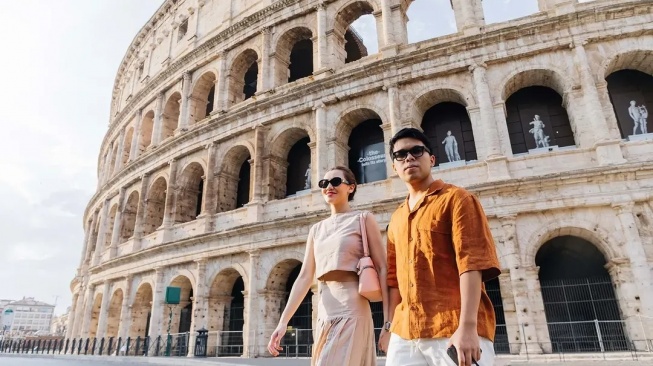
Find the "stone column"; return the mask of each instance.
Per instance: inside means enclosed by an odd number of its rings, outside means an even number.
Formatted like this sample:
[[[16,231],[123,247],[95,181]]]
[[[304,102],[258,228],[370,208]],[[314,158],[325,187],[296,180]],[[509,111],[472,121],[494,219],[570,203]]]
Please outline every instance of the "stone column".
[[[110,254],[109,258],[111,259],[117,257],[117,248],[120,243],[120,235],[122,228],[122,213],[124,209],[125,199],[125,188],[121,186],[119,193],[118,204],[118,208],[114,219],[114,223],[110,247]]]
[[[211,143],[205,146],[207,153],[207,169],[204,178],[204,186],[203,184],[204,191],[202,197],[203,201],[201,214],[197,218],[203,218],[205,223],[205,232],[207,233],[212,232],[213,222],[213,216],[216,212],[217,202],[217,196],[215,171],[216,157],[216,148],[215,143]]]
[[[84,318],[84,307],[85,303],[84,302],[88,286],[83,284],[82,285],[79,291],[75,307],[74,314],[74,323],[71,334],[68,338],[76,338],[81,336],[81,334]]]
[[[162,139],[163,112],[163,108],[165,95],[162,91],[157,94],[157,99],[155,109],[155,113],[153,129],[152,146],[154,147],[159,145]]]
[[[594,138],[599,165],[606,165],[624,163],[625,161],[620,145],[621,141],[617,130],[613,131],[608,123],[603,111],[603,109],[595,81],[584,46],[587,42],[587,40],[574,42],[571,47],[573,46],[575,63],[578,67],[581,79],[582,95],[584,102],[585,110],[583,114],[585,118],[585,126],[591,128]],[[584,131],[587,133],[591,131]]]
[[[134,234],[133,247],[132,251],[135,252],[140,249],[141,241],[143,230],[143,222],[145,218],[146,210],[146,201],[148,192],[149,178],[149,174],[146,173],[141,176],[141,186],[134,228]]]
[[[152,339],[156,339],[157,336],[161,335],[161,328],[163,321],[165,294],[165,289],[166,285],[164,282],[164,268],[159,267],[155,269],[156,279],[152,303],[149,332],[148,336]]]
[[[274,87],[273,82],[274,73],[272,72],[271,59],[270,55],[271,51],[271,29],[268,27],[264,27],[261,31],[261,56],[259,65],[258,82],[259,87],[256,94],[260,94],[266,92]]]
[[[101,257],[104,250],[106,235],[108,216],[109,200],[105,199],[102,209],[102,218],[99,229],[96,243],[94,256],[92,261],[92,265],[97,265],[99,262]]]
[[[531,266],[533,267],[523,267],[523,272],[520,273],[524,276],[525,287],[528,289],[529,308],[530,316],[535,323],[534,325],[537,336],[537,340],[543,353],[552,353],[550,337],[548,330],[546,316],[542,294],[539,278],[539,267]],[[532,352],[533,343],[527,343],[528,353]],[[516,311],[521,311],[518,307]],[[525,342],[530,342],[527,338]],[[528,336],[529,331],[526,331]],[[525,351],[523,348],[522,353]],[[513,288],[515,285],[513,282]]]
[[[197,267],[197,277],[196,290],[193,294],[193,318],[191,323],[191,327],[189,331],[190,335],[190,339],[188,353],[188,357],[193,357],[195,348],[195,342],[198,329],[207,329],[208,311],[208,301],[209,289],[206,283],[206,273],[207,259],[201,259],[196,261]]]
[[[391,5],[391,0],[381,0],[381,19],[382,33],[381,43],[382,47],[387,47],[396,44],[394,37]]]
[[[317,35],[317,67],[314,74],[325,71],[327,69],[331,68],[331,64],[328,52],[328,44],[327,29],[328,25],[327,14],[327,5],[325,2],[321,2],[316,5]]]
[[[262,310],[263,318],[259,327],[262,332],[261,338],[263,339],[262,345],[267,340],[269,340],[272,333],[277,326],[283,309],[286,294],[284,291],[264,290],[259,291],[259,296],[263,298],[264,302],[264,305]],[[260,356],[266,355],[265,350]]]
[[[480,112],[481,120],[481,124],[474,132],[478,131],[481,134],[475,134],[475,138],[477,142],[477,146],[484,146],[486,147],[478,156],[479,160],[485,160],[488,166],[488,181],[510,179],[509,175],[506,157],[502,155],[501,148],[501,144],[496,123],[492,101],[487,80],[486,71],[487,66],[483,63],[471,65],[469,68],[473,75],[473,81]]]
[[[391,131],[390,132],[393,137],[402,127],[401,108],[401,104],[399,96],[399,92],[397,84],[392,84],[383,88],[387,89],[388,95],[388,105],[389,111],[388,115],[390,120]]]
[[[543,12],[547,12],[554,16],[572,12],[575,10],[575,6],[578,2],[578,0],[538,0],[538,4],[539,10]]]
[[[104,183],[109,180],[112,174],[112,170],[110,166],[110,163],[111,155],[113,152],[113,143],[111,143],[108,148],[106,155],[102,164],[103,169],[102,172],[102,176],[101,181]]]
[[[122,128],[119,135],[118,140],[118,145],[115,164],[114,167],[114,173],[119,171],[121,168],[123,164],[122,158],[123,154],[124,145],[125,133],[125,128]]]
[[[545,326],[546,323],[538,324],[535,318],[536,314],[536,309],[531,306],[533,302],[530,296],[533,289],[529,287],[526,270],[522,265],[521,260],[520,248],[517,236],[516,223],[516,215],[512,215],[499,218],[503,231],[503,237],[504,253],[509,270],[509,275],[512,293],[505,293],[508,296],[512,295],[513,300],[518,329],[517,334],[509,334],[509,341],[512,343],[523,342],[528,343],[528,353],[542,353],[542,349],[538,338],[537,329],[538,326]],[[522,348],[520,352],[525,352],[526,348]],[[502,296],[505,291],[502,287]]]
[[[104,283],[102,299],[98,322],[98,326],[96,334],[96,338],[102,338],[105,336],[107,328],[107,321],[109,309],[109,305],[111,296],[111,284],[107,279]]]
[[[457,0],[451,2],[455,14],[455,18],[458,31],[463,33],[466,35],[480,34],[480,28],[485,25],[483,10],[481,0]]]
[[[228,97],[229,99],[228,85],[227,56],[227,52],[222,52],[217,62],[218,63],[217,67],[219,71],[217,82],[217,85],[215,93],[214,111],[221,113],[225,111],[228,107]]]
[[[83,298],[83,294],[82,289],[84,288],[80,286],[78,290],[74,295],[68,317],[67,322],[65,337],[66,339],[70,339],[74,333],[73,332],[75,326],[76,316],[77,311],[79,304],[79,298]]]
[[[265,150],[265,141],[269,128],[267,127],[257,126],[255,130],[255,155],[253,159],[253,163],[252,169],[254,176],[250,197],[251,197],[250,203],[261,203],[265,200],[263,186],[266,178],[264,174],[264,163],[265,158],[264,154]]]
[[[177,192],[176,179],[176,173],[177,163],[178,163],[176,159],[171,159],[168,164],[169,164],[169,179],[166,192],[165,211],[164,213],[163,226],[166,230],[170,228],[174,224],[175,204]]]
[[[95,284],[90,284],[87,288],[85,303],[84,308],[82,327],[80,337],[84,338],[88,338],[90,329],[90,326],[93,309],[94,302]]]
[[[87,252],[89,249],[89,241],[92,234],[93,228],[94,226],[93,217],[85,230],[85,234],[83,243],[83,247],[81,255],[79,267],[82,268],[87,258]]]
[[[129,274],[124,278],[126,284],[125,289],[123,296],[123,301],[121,305],[121,313],[119,326],[118,333],[118,338],[122,338],[124,344],[128,335],[129,330],[131,326],[131,308],[133,300],[132,297],[133,275]]]
[[[129,161],[133,161],[138,155],[138,150],[139,152],[138,146],[140,142],[142,117],[143,110],[139,109],[135,115],[136,120],[137,120],[132,138],[132,142],[129,157]]]
[[[182,96],[181,101],[179,122],[178,129],[180,131],[185,131],[188,129],[189,119],[189,104],[191,96],[191,72],[187,71],[183,73],[182,82]]]
[[[650,339],[652,333],[649,329],[651,324],[650,319],[641,319],[641,311],[642,301],[638,294],[640,291],[634,277],[632,270],[632,263],[626,258],[615,258],[607,262],[605,266],[611,278],[615,291],[615,295],[620,309],[621,317],[625,324],[628,338],[632,340],[639,340]],[[641,351],[646,350],[647,346],[644,342],[635,342],[635,347]]]
[[[634,296],[641,299],[641,315],[648,317],[653,317],[653,277],[651,273],[651,266],[648,262],[642,239],[638,230],[636,221],[637,219],[633,211],[634,207],[634,202],[627,202],[623,203],[613,204],[617,216],[625,239],[624,248],[627,256],[630,262],[630,266],[633,276],[633,281],[639,293]]]
[[[256,303],[258,291],[257,290],[259,279],[259,270],[260,250],[253,250],[249,252],[248,284],[246,284],[247,288],[244,292],[248,294],[244,296],[245,303],[244,316],[245,320],[243,329],[244,333],[244,357],[255,357],[259,356],[259,342],[263,343],[263,334],[260,328],[261,320],[259,316],[259,311]]]
[[[313,175],[312,182],[318,182],[324,175],[329,168],[328,155],[329,153],[327,144],[328,136],[328,130],[325,104],[320,101],[314,106],[316,126],[316,149],[315,153],[316,159],[316,163],[313,167],[312,172]]]

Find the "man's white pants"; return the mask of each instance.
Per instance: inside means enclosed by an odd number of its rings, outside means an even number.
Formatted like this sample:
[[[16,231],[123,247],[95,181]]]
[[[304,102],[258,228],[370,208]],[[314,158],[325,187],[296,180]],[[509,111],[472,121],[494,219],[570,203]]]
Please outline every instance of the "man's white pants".
[[[448,338],[406,340],[393,333],[390,338],[386,362],[386,366],[455,366],[455,363],[451,360],[447,354],[447,350]],[[494,352],[493,343],[488,339],[484,338],[480,338],[480,347],[482,351],[481,358],[478,362],[479,366],[494,366],[495,353]]]

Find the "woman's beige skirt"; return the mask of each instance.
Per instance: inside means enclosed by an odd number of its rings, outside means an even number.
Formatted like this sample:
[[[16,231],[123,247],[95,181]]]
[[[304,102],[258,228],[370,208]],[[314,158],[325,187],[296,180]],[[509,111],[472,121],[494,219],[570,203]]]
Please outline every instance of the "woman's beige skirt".
[[[318,286],[319,298],[317,326],[312,361],[312,366],[376,366],[376,355],[375,340],[371,310],[368,300],[358,294],[358,282],[319,281]]]

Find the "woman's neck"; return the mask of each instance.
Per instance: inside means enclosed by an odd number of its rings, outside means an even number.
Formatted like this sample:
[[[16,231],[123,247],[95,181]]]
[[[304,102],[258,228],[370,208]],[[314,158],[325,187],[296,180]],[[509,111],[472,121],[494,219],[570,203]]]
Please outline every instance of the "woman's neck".
[[[349,212],[351,210],[350,206],[348,202],[343,202],[345,203],[334,204],[330,205],[332,215]]]

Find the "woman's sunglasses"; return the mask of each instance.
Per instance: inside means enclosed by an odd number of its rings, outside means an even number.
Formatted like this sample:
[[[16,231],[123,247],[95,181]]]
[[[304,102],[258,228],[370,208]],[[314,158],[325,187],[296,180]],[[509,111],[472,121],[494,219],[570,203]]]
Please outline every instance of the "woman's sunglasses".
[[[323,189],[327,188],[329,184],[333,187],[337,187],[343,183],[347,184],[351,184],[349,182],[339,177],[335,177],[330,180],[326,179],[323,179],[318,182],[318,187],[322,189]]]
[[[404,161],[407,157],[409,153],[415,158],[419,158],[420,157],[426,152],[430,154],[430,152],[425,146],[419,145],[417,145],[407,150],[404,149],[396,151],[392,153],[393,159],[397,160],[398,161]]]

